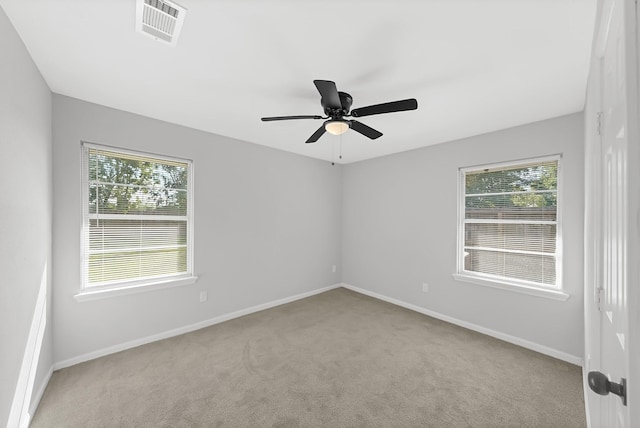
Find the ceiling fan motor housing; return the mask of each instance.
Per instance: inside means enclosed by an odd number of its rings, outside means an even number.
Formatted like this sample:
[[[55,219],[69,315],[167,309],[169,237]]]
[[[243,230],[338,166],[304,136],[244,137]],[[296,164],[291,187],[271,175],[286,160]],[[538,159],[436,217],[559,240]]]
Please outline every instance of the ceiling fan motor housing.
[[[329,106],[325,106],[324,98],[321,99],[321,104],[324,110],[324,114],[334,119],[339,118],[349,113],[353,100],[352,96],[350,94],[343,92],[338,92],[339,97],[341,105],[341,109],[333,109]]]

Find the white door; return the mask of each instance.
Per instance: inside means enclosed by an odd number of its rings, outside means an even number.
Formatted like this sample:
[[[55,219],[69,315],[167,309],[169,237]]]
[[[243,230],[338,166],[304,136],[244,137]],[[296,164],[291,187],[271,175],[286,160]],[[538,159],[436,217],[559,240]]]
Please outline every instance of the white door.
[[[603,394],[609,389],[612,393],[600,395],[588,389],[588,401],[592,426],[609,428],[632,427],[627,399],[630,357],[629,344],[629,295],[630,277],[635,277],[630,266],[635,266],[638,262],[629,258],[630,254],[635,254],[638,239],[630,235],[630,220],[634,221],[635,202],[629,198],[639,198],[628,191],[632,180],[637,180],[640,164],[634,156],[630,156],[630,139],[629,124],[636,126],[636,119],[629,120],[629,95],[635,103],[636,95],[629,92],[628,77],[628,56],[625,33],[625,0],[606,0],[601,11],[599,36],[596,49],[599,95],[591,98],[599,104],[599,144],[587,144],[587,159],[593,159],[587,166],[587,173],[592,172],[596,178],[587,181],[587,192],[593,191],[587,198],[587,209],[593,210],[588,226],[586,244],[587,263],[594,261],[596,266],[587,268],[587,285],[595,289],[596,304],[586,306],[587,311],[598,311],[589,322],[590,313],[586,313],[587,350],[589,377],[589,386]],[[588,343],[591,338],[595,343]],[[631,59],[636,60],[636,54]]]
[[[608,30],[605,35],[604,50],[601,60],[602,79],[601,88],[602,113],[601,128],[602,142],[601,146],[602,172],[602,233],[600,310],[601,346],[599,371],[611,381],[621,383],[628,378],[625,352],[628,348],[627,319],[627,285],[626,278],[627,256],[627,167],[626,94],[624,44],[624,27],[623,0],[613,0],[604,16],[608,15]],[[628,416],[623,399],[610,394],[598,398],[601,403],[601,418],[600,427],[620,428],[629,426]]]

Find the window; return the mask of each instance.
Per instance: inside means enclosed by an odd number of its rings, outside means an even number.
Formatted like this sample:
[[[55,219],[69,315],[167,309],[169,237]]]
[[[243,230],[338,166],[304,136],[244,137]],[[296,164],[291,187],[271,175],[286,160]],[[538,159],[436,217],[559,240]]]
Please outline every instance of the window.
[[[535,288],[561,291],[560,233],[558,172],[560,157],[556,156],[515,163],[466,168],[460,169],[459,230],[457,279],[473,279],[524,288]]]
[[[192,164],[190,160],[173,159],[83,143],[83,291],[87,292],[164,284],[186,279],[193,279],[192,258],[193,201],[192,194]]]

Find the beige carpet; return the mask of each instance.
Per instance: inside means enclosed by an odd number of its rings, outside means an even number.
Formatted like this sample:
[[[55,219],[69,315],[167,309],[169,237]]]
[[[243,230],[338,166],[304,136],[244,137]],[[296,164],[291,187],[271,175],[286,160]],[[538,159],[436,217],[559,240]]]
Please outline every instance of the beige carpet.
[[[319,295],[186,334],[97,359],[55,372],[34,417],[32,427],[441,427],[585,427],[581,371],[579,367],[343,289],[337,289]]]

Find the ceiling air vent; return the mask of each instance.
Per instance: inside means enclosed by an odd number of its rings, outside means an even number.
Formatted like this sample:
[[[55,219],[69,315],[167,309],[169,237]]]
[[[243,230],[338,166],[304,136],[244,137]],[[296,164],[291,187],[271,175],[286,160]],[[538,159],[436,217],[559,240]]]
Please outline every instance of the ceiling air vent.
[[[164,0],[137,0],[136,9],[136,31],[146,35],[164,43],[175,46],[180,33],[186,12],[186,9],[180,6],[175,3]]]

